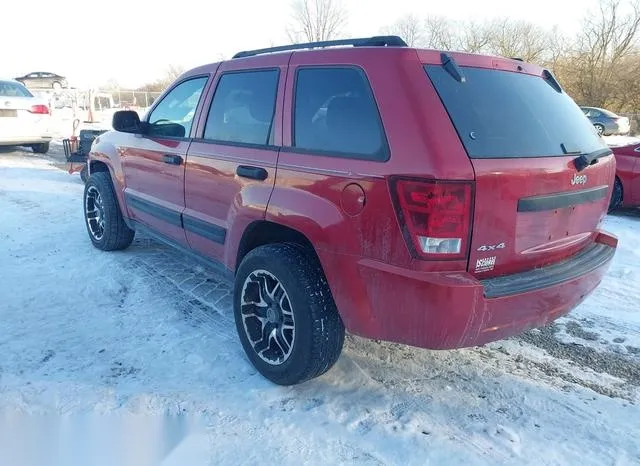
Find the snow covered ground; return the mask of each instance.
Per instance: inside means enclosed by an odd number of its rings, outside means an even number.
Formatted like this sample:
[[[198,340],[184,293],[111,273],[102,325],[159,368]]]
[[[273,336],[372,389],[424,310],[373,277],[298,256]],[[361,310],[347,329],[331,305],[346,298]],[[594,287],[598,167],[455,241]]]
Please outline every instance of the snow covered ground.
[[[126,252],[102,253],[90,246],[81,211],[82,182],[57,168],[54,157],[38,157],[26,151],[0,152],[0,465],[138,465],[319,464],[478,465],[513,464],[558,465],[625,465],[640,464],[640,211],[629,211],[607,217],[605,227],[620,237],[620,247],[611,270],[599,289],[573,313],[551,326],[481,348],[436,352],[349,337],[341,359],[327,375],[300,386],[285,388],[272,385],[256,373],[243,354],[232,323],[230,284],[209,270],[140,235]]]
[[[619,146],[634,144],[640,143],[640,136],[634,136],[628,135],[630,136],[608,136],[602,137],[608,145],[612,147]]]

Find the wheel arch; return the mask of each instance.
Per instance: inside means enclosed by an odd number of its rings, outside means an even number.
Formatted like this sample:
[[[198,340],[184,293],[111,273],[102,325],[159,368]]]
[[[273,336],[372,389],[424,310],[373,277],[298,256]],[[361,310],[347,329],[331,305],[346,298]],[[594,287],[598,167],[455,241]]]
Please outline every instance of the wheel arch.
[[[89,178],[94,172],[104,172],[109,173],[112,184],[115,192],[120,209],[126,220],[128,217],[128,210],[124,196],[124,185],[122,177],[117,176],[123,172],[119,172],[113,167],[109,158],[91,155],[87,161],[88,171]]]
[[[310,254],[320,263],[320,261],[313,245],[306,235],[295,229],[281,224],[266,220],[256,220],[249,224],[245,229],[239,241],[234,267],[236,271],[245,256],[252,250],[258,247],[270,244],[285,243],[295,245],[303,249]]]

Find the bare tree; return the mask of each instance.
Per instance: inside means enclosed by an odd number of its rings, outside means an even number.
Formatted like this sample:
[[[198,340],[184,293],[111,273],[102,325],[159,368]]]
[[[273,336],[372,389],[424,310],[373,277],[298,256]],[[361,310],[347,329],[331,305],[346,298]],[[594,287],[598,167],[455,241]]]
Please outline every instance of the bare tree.
[[[170,64],[167,68],[163,76],[159,78],[152,82],[147,83],[137,89],[141,91],[156,92],[161,92],[177,79],[177,78],[184,73],[184,69],[181,65]]]
[[[382,29],[382,33],[388,35],[396,35],[401,37],[411,47],[420,47],[424,45],[424,28],[423,23],[417,15],[409,14],[400,18],[392,25]]]
[[[489,52],[500,56],[516,58],[520,58],[529,62],[542,62],[546,57],[551,47],[552,40],[551,35],[548,31],[532,23],[520,20],[514,20],[507,18],[498,18],[491,21],[485,25],[485,32],[486,46]]]
[[[459,49],[459,37],[456,30],[455,24],[447,18],[440,16],[428,16],[424,21],[425,28],[424,37],[425,45],[430,48],[442,50],[455,50]]]
[[[292,6],[293,11],[291,22],[287,29],[287,32],[290,40],[295,43],[302,42],[313,42],[330,40],[338,37],[343,31],[347,22],[347,12],[342,3],[342,0],[295,0]]]
[[[597,12],[585,18],[582,31],[577,40],[577,51],[572,58],[572,67],[575,73],[575,88],[580,100],[594,106],[605,106],[613,97],[616,87],[616,81],[624,63],[637,51],[638,43],[638,34],[640,27],[640,0],[630,0],[626,2],[619,0],[601,0]]]
[[[183,74],[185,70],[184,67],[180,65],[170,64],[167,68],[165,74],[165,79],[169,81],[169,83],[173,82],[175,80],[181,75]]]
[[[492,36],[492,32],[489,21],[482,22],[482,23],[471,20],[471,21],[456,23],[455,27],[456,41],[456,49],[468,53],[481,53],[486,52]]]

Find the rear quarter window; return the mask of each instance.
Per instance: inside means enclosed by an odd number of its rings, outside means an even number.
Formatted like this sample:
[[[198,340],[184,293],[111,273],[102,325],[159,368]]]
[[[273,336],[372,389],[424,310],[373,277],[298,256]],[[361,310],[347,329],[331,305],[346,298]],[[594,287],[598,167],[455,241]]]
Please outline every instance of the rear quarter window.
[[[379,113],[369,82],[361,69],[353,67],[306,67],[298,69],[296,76],[294,111],[293,144],[296,149],[307,153],[340,157],[382,161],[388,159],[388,147]]]
[[[606,147],[581,109],[565,92],[558,92],[543,77],[513,72],[467,67],[462,67],[466,82],[458,82],[440,65],[426,65],[425,69],[446,109],[457,132],[470,158],[511,158],[557,156],[565,156],[561,146],[574,148],[584,153],[589,153]]]

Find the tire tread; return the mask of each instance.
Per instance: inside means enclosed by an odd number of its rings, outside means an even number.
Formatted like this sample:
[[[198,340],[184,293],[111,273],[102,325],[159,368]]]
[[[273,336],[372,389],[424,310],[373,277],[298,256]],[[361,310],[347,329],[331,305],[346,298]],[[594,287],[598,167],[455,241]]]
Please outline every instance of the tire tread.
[[[112,251],[126,249],[132,242],[135,235],[135,231],[129,228],[125,222],[120,209],[110,176],[108,172],[97,172],[92,174],[88,179],[85,186],[85,192],[91,185],[95,185],[101,194],[106,216],[105,231],[102,241],[98,242],[90,235],[92,243],[99,249],[106,251]]]
[[[297,278],[304,294],[309,297],[307,309],[310,313],[312,339],[309,351],[309,357],[300,365],[285,373],[273,374],[263,374],[274,382],[283,385],[289,385],[298,384],[317,377],[328,371],[338,361],[344,342],[345,330],[321,267],[316,259],[297,245],[279,243],[261,246],[248,253],[243,263],[257,259],[266,262],[277,260]],[[244,276],[242,263],[238,275]]]

